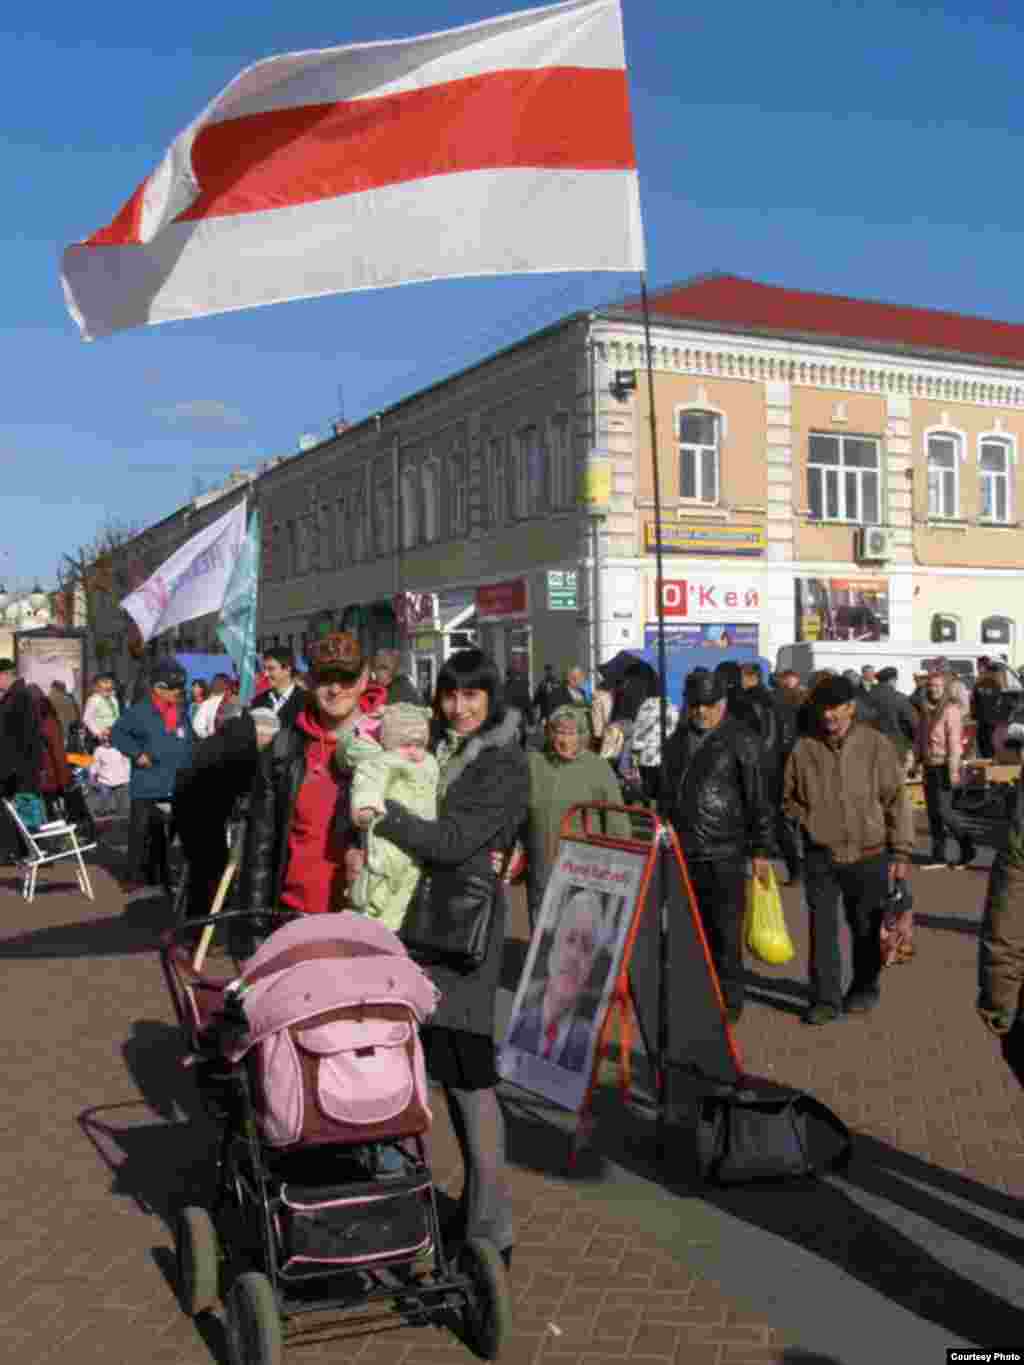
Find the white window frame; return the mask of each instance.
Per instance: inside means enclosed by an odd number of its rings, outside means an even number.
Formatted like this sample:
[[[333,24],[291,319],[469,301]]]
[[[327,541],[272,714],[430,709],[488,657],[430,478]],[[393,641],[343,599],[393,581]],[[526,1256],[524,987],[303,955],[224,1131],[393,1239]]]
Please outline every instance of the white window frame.
[[[984,525],[1012,525],[1014,521],[1014,481],[1013,472],[1017,463],[1015,438],[1007,432],[994,430],[979,434],[977,441],[977,456],[979,487],[978,518]],[[1005,483],[1006,504],[1004,517],[986,516],[981,512],[982,500],[982,484],[989,480],[1003,479]],[[1002,445],[1005,457],[1005,467],[1002,474],[997,474],[992,471],[982,470],[981,463],[983,448],[988,445]]]
[[[927,516],[928,521],[947,521],[961,519],[961,489],[960,466],[966,460],[967,440],[965,432],[947,425],[932,425],[923,431],[923,450],[926,480]],[[954,500],[953,511],[933,512],[931,502],[930,476],[931,472],[930,453],[930,444],[933,438],[949,440],[953,442],[955,459],[953,468]],[[936,466],[945,472],[945,467]]]
[[[676,405],[674,418],[678,452],[678,485],[680,501],[689,504],[700,504],[706,506],[718,506],[721,501],[722,452],[728,430],[727,414],[723,410],[711,404],[704,402]],[[695,445],[683,442],[683,419],[688,416],[709,416],[715,420],[715,446]],[[714,455],[715,483],[715,496],[710,498],[703,496],[703,454],[710,450]],[[697,495],[692,497],[683,494],[682,462],[686,452],[691,452],[695,462],[694,479]]]
[[[811,507],[811,470],[822,470],[821,516],[812,518],[817,524],[829,524],[875,525],[884,521],[881,440],[878,436],[862,433],[837,433],[812,430],[808,436],[806,469],[808,506]],[[873,443],[876,453],[875,469],[844,465],[841,454],[847,441],[860,441]],[[835,465],[814,464],[811,459],[811,442],[814,438],[838,442],[841,460]],[[864,475],[874,473],[877,483],[877,518],[868,519],[863,516],[864,495],[863,490]],[[854,516],[846,504],[846,475],[853,473],[857,478],[857,505]],[[836,472],[836,490],[837,516],[828,516],[827,474],[832,471]]]

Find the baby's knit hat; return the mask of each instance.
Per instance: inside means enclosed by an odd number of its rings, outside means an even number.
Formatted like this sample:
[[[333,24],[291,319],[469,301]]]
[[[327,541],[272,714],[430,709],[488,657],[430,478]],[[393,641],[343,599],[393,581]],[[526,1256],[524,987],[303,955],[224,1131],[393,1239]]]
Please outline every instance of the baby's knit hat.
[[[432,714],[430,710],[407,702],[399,702],[384,707],[382,711],[379,738],[382,747],[387,750],[393,750],[402,745],[411,744],[426,745],[428,741]]]

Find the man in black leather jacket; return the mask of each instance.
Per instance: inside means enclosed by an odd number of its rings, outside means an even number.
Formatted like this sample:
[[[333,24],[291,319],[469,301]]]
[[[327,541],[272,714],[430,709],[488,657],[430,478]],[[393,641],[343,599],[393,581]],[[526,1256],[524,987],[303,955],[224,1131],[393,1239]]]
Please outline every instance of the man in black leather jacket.
[[[761,738],[762,747],[763,780],[765,791],[775,810],[775,832],[779,850],[786,865],[789,884],[794,885],[800,881],[802,874],[802,862],[797,832],[781,811],[782,779],[786,760],[798,737],[796,709],[784,699],[764,686],[760,664],[752,661],[741,665],[741,690],[734,698],[731,710],[735,718],[747,722]]]
[[[763,780],[760,740],[747,724],[727,714],[725,679],[699,668],[688,676],[685,689],[686,719],[668,739],[662,764],[662,808],[678,834],[731,1023],[739,1019],[745,1001],[742,974],[742,924],[745,906],[747,859],[753,859],[753,874],[766,882],[770,875],[775,813],[771,796]]]

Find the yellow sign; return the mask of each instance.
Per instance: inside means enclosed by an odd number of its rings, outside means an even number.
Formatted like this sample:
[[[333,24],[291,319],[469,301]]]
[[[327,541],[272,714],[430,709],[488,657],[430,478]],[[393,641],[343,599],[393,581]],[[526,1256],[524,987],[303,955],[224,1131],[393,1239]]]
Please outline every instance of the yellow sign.
[[[766,547],[764,524],[704,523],[661,523],[659,537],[654,523],[645,523],[645,549],[655,551],[659,539],[664,553],[721,556],[760,556]]]
[[[417,634],[414,638],[414,649],[418,652],[431,652],[435,649],[436,638],[433,632]]]
[[[587,459],[581,476],[581,501],[590,509],[595,511],[606,508],[610,505],[612,482],[612,466],[610,457],[590,455]]]

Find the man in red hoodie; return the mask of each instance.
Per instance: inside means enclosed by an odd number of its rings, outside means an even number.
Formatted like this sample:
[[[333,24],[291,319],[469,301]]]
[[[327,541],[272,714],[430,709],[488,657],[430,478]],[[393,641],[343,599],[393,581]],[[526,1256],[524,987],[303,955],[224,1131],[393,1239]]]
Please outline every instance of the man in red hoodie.
[[[349,819],[349,775],[332,761],[338,736],[348,729],[367,729],[369,719],[359,705],[368,683],[368,667],[357,638],[341,631],[321,638],[311,649],[311,686],[304,709],[292,727],[283,729],[263,758],[251,797],[241,887],[242,905],[262,914],[282,907],[308,914],[325,912],[341,900],[341,890],[350,875],[345,856],[355,846],[357,834]]]

